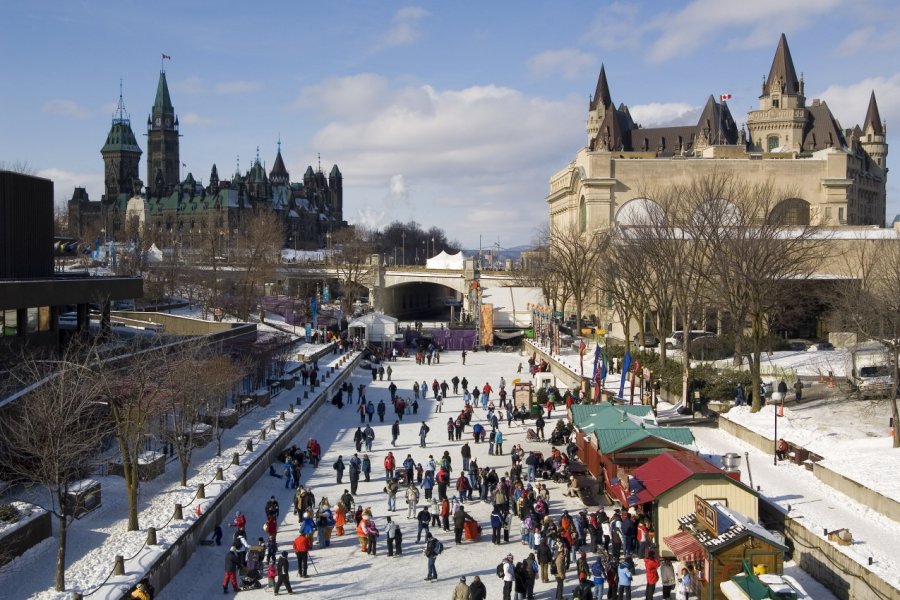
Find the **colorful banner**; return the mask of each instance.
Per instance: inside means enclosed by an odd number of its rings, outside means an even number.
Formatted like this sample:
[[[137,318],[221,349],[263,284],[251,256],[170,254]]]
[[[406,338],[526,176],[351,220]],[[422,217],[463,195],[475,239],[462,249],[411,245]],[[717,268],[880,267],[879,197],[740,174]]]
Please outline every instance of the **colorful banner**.
[[[485,346],[492,346],[494,342],[493,331],[493,304],[489,303],[481,303],[481,343]]]

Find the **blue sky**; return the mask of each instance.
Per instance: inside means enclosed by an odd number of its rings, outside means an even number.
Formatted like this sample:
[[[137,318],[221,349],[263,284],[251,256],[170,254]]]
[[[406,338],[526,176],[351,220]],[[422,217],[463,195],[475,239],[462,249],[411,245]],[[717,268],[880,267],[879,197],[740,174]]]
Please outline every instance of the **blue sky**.
[[[786,32],[797,70],[805,75],[807,98],[824,98],[844,128],[863,121],[870,91],[874,88],[891,143],[900,111],[900,3],[887,0],[757,0],[750,2],[699,0],[644,2],[451,1],[414,3],[381,1],[281,2],[164,1],[140,2],[5,0],[0,11],[0,82],[0,162],[23,161],[55,182],[58,202],[70,197],[74,185],[86,186],[93,200],[102,194],[103,167],[100,155],[123,78],[125,103],[141,146],[158,79],[161,52],[173,57],[164,64],[182,134],[181,157],[195,177],[206,182],[213,162],[223,176],[249,167],[257,151],[270,168],[280,134],[284,159],[294,180],[321,154],[323,170],[337,162],[344,175],[346,219],[378,226],[398,218],[441,227],[468,246],[491,242],[507,247],[529,242],[537,225],[545,220],[549,176],[569,162],[585,142],[586,106],[602,62],[606,65],[613,102],[628,104],[635,119],[645,125],[693,122],[708,94],[732,93],[730,105],[739,124],[756,104],[762,78],[767,74],[780,32]],[[895,175],[889,179],[888,220],[900,211],[900,186]],[[900,146],[889,155],[889,167],[899,160]]]

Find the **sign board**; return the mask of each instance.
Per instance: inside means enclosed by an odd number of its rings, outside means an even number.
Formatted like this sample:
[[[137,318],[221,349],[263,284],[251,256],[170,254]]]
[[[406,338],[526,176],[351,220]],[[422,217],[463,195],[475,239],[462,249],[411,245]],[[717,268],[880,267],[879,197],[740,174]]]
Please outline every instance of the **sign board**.
[[[562,318],[564,317],[564,313],[561,311],[553,311],[551,316],[554,318]]]
[[[718,514],[714,507],[703,499],[696,495],[694,496],[695,504],[695,513],[698,520],[704,527],[714,535],[718,535],[717,516]]]
[[[445,306],[449,306],[458,307],[462,306],[462,302],[463,301],[452,298],[446,298],[444,301]]]

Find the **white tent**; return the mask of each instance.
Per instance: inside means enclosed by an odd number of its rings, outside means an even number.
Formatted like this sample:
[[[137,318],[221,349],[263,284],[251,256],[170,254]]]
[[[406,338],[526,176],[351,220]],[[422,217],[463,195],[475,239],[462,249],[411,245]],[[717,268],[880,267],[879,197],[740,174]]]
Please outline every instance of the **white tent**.
[[[163,254],[161,250],[153,243],[150,248],[146,252],[146,261],[150,264],[160,264],[163,260]]]
[[[439,254],[426,260],[426,269],[461,270],[464,268],[465,257],[461,251],[455,254],[448,254],[442,250]]]
[[[396,333],[398,319],[391,317],[379,312],[372,312],[352,320],[348,325],[348,327],[351,337],[358,336],[368,342],[381,343],[388,343],[392,342]]]

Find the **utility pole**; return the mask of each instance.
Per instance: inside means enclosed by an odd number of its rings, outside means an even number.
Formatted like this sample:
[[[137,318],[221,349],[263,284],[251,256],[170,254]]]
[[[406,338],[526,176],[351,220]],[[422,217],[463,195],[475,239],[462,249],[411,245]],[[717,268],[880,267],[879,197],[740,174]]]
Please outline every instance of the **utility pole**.
[[[402,264],[405,265],[405,231],[403,231],[402,234],[402,253],[401,257],[402,261]]]

